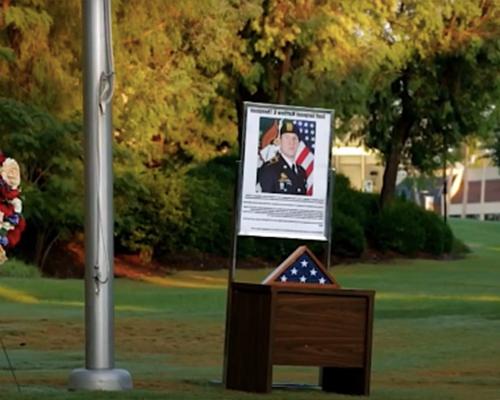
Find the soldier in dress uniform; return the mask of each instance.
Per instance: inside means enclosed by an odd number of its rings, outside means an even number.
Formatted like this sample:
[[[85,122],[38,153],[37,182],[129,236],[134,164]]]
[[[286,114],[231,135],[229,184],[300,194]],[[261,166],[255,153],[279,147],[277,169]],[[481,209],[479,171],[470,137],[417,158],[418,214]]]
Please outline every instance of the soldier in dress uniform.
[[[273,158],[266,162],[259,168],[257,180],[260,185],[262,192],[271,193],[293,194],[306,195],[306,174],[305,169],[295,163],[295,159],[299,143],[299,133],[297,128],[292,121],[285,120],[280,131],[280,141],[279,150]]]

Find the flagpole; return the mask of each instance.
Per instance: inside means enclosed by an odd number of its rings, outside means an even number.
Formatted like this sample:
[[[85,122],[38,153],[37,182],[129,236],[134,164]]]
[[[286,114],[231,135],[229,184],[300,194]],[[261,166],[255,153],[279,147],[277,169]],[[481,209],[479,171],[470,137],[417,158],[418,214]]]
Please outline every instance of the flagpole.
[[[112,133],[111,100],[113,92],[113,71],[111,35],[110,0],[83,0],[83,87],[85,152],[85,208],[86,212],[85,227],[85,346],[85,368],[76,369],[71,372],[68,386],[70,390],[123,390],[132,388],[132,378],[128,371],[114,368],[114,322],[113,285],[113,210],[112,199],[113,183],[112,160]]]

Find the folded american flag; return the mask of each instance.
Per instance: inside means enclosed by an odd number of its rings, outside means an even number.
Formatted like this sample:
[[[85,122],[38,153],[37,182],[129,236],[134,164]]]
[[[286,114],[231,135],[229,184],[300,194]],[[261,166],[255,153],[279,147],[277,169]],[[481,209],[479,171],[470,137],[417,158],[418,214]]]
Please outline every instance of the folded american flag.
[[[330,275],[319,261],[306,246],[300,246],[261,283],[267,284],[275,284],[314,285],[334,287],[339,287],[334,278]]]

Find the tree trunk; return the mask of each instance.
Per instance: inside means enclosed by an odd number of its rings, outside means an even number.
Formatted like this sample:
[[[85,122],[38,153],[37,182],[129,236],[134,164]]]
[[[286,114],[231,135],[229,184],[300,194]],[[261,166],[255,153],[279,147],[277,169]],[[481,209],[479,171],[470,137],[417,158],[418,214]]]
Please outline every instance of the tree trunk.
[[[396,124],[388,152],[385,154],[386,158],[386,164],[383,177],[383,184],[380,199],[381,208],[383,208],[394,199],[396,185],[398,169],[401,159],[403,150],[409,137],[411,128],[413,124],[413,118],[406,113],[404,111],[400,118]]]
[[[43,272],[42,260],[43,258],[45,245],[46,233],[45,231],[40,231],[36,233],[35,240],[35,248],[34,261],[36,266],[40,267],[41,271]]]
[[[397,176],[398,169],[401,159],[403,150],[410,135],[410,131],[412,127],[415,117],[412,109],[411,98],[409,91],[409,72],[405,71],[401,78],[397,80],[393,86],[393,90],[399,94],[401,99],[402,111],[400,117],[395,123],[393,133],[386,154],[386,164],[383,177],[383,184],[381,192],[380,201],[381,209],[389,204],[394,199]]]
[[[390,149],[389,154],[386,155],[386,164],[383,176],[383,183],[380,198],[381,207],[384,208],[394,198],[397,175],[399,164],[401,160],[401,155],[402,143],[398,142],[398,143],[393,142]]]
[[[3,27],[5,19],[5,15],[10,4],[10,0],[2,0],[2,14],[0,17],[0,27]]]
[[[277,104],[285,104],[287,97],[286,83],[285,83],[284,79],[288,74],[290,70],[291,66],[292,49],[289,45],[286,50],[285,56],[285,60],[282,61],[279,73],[278,83]]]

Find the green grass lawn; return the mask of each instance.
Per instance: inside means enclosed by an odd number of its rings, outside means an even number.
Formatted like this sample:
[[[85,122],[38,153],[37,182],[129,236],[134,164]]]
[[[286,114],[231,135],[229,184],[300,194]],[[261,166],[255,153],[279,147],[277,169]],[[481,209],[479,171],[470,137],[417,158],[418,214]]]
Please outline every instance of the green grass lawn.
[[[0,331],[21,385],[21,395],[13,384],[4,354],[0,352],[0,398],[5,399],[264,399],[351,399],[356,397],[325,394],[317,390],[275,390],[269,395],[256,395],[225,390],[213,381],[221,378],[224,328],[226,271],[193,272],[182,271],[161,281],[149,283],[115,279],[116,324],[115,341],[117,367],[129,370],[133,377],[135,390],[123,393],[72,393],[64,389],[71,369],[84,367],[83,282],[74,280],[0,278]],[[464,259],[451,261],[423,260],[401,260],[380,264],[361,264],[335,267],[332,272],[343,287],[376,289],[376,303],[372,373],[372,399],[388,400],[395,399],[500,399],[500,223],[468,221],[451,221],[455,233],[469,245],[473,252]],[[317,368],[275,368],[275,380],[304,383],[317,383]],[[238,280],[259,281],[270,271],[243,270],[238,272]]]

